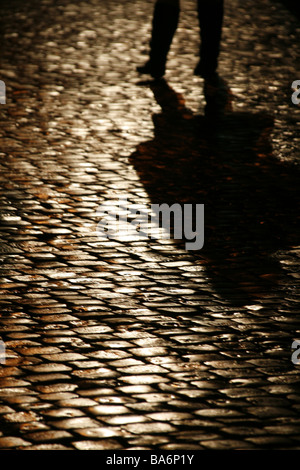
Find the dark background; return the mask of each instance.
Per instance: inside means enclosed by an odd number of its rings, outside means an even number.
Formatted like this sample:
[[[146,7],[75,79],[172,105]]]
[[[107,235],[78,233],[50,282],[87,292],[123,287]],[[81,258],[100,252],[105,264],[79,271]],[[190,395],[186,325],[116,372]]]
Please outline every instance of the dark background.
[[[299,0],[281,0],[281,4],[282,3],[289,9],[294,13],[300,18],[300,4]]]

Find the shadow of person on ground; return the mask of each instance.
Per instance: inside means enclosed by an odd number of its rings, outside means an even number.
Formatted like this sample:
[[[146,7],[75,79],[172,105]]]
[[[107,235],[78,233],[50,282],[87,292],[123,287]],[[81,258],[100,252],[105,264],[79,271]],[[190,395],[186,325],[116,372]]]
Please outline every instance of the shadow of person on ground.
[[[273,126],[273,119],[265,113],[232,112],[230,104],[230,91],[223,81],[218,97],[205,85],[206,102],[206,116],[196,115],[186,108],[183,97],[172,89],[165,80],[156,80],[148,83],[162,112],[153,116],[154,132],[153,140],[140,144],[130,158],[130,162],[134,167],[150,198],[152,204],[205,204],[205,246],[200,251],[190,251],[196,262],[202,264],[217,293],[231,305],[238,306],[261,300],[264,296],[281,297],[280,290],[284,276],[280,262],[276,255],[276,251],[289,249],[298,243],[297,221],[299,197],[297,169],[276,159],[273,155],[270,136]]]

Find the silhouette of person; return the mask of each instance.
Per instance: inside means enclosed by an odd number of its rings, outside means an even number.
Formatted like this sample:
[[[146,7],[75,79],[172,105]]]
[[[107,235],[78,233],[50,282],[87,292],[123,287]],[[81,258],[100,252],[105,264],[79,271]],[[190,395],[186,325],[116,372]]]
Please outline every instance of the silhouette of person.
[[[178,24],[180,11],[180,0],[157,0],[155,4],[152,25],[152,33],[150,43],[150,56],[145,65],[137,67],[137,72],[145,74],[149,74],[154,78],[161,78],[165,73],[167,57]],[[224,8],[224,0],[197,0],[197,6],[200,29],[201,46],[200,47],[200,59],[193,73],[207,80],[216,76],[222,31]]]
[[[225,301],[232,306],[244,306],[267,299],[261,303],[268,308],[268,298],[278,299],[278,306],[285,297],[284,290],[290,285],[280,261],[280,252],[287,251],[299,245],[299,172],[296,164],[280,161],[273,153],[271,136],[273,131],[274,121],[273,117],[263,112],[234,111],[229,92],[225,113],[217,120],[210,121],[204,116],[195,114],[186,106],[183,95],[174,91],[164,79],[148,82],[161,109],[159,114],[153,114],[154,136],[148,141],[143,141],[129,158],[153,205],[166,203],[170,208],[174,203],[195,205],[200,203],[205,205],[205,243],[201,251],[189,251],[196,263],[202,266],[221,302]],[[175,241],[181,249],[186,239]]]

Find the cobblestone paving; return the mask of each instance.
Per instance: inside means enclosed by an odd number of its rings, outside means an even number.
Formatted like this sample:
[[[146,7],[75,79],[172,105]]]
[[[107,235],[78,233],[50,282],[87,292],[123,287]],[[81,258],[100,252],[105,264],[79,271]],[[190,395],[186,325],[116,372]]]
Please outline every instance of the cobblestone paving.
[[[299,244],[296,221],[299,197],[298,182],[300,108],[291,103],[291,83],[298,78],[300,22],[280,4],[266,0],[227,1],[220,72],[227,85],[225,115],[211,119],[204,117],[205,103],[202,81],[191,74],[197,61],[198,29],[194,1],[184,0],[180,24],[169,58],[166,81],[144,84],[134,69],[146,59],[153,3],[134,0],[85,1],[15,0],[5,3],[2,13],[1,79],[7,84],[7,105],[0,105],[1,134],[0,243],[1,270],[0,297],[0,335],[6,347],[6,363],[0,366],[0,449],[131,449],[191,450],[212,449],[300,449],[299,365],[292,363],[292,342],[299,337]],[[168,239],[144,240],[136,236],[102,240],[97,237],[98,207],[105,202],[122,197],[135,204],[196,202],[205,204],[205,247],[199,251],[186,251],[183,243]]]

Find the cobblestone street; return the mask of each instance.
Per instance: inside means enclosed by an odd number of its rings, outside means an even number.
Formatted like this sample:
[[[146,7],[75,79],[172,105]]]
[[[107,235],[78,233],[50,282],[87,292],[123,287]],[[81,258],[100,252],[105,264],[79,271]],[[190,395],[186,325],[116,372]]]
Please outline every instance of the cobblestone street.
[[[223,114],[207,114],[207,97],[202,79],[193,75],[199,48],[199,30],[195,0],[183,0],[179,26],[169,56],[165,80],[147,81],[135,71],[147,58],[154,2],[137,0],[26,0],[10,0],[2,6],[0,79],[6,83],[6,104],[0,104],[0,338],[5,346],[5,363],[0,364],[0,450],[179,450],[300,449],[300,364],[292,360],[292,342],[300,339],[299,302],[299,211],[300,107],[292,103],[292,83],[300,78],[300,19],[275,0],[233,0],[226,2],[219,71],[223,84]],[[98,238],[99,209],[119,198],[139,207],[166,203],[205,204],[205,244],[201,250],[187,250],[184,240],[142,237],[138,233]]]

